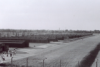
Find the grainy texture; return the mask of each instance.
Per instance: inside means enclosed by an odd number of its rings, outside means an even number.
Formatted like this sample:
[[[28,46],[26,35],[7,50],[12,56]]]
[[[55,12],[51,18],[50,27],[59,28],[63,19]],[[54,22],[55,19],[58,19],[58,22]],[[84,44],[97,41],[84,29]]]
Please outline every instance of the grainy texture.
[[[27,65],[31,66],[42,67],[43,63],[43,59],[46,58],[44,62],[45,62],[45,67],[51,67],[49,66],[54,67],[52,66],[56,67],[60,67],[60,59],[61,61],[61,66],[64,67],[64,66],[69,67],[75,67],[78,63],[78,62],[82,61],[85,56],[89,54],[89,52],[95,48],[100,41],[100,35],[97,35],[95,36],[82,39],[67,43],[62,42],[56,43],[54,43],[44,44],[48,46],[44,48],[38,46],[37,45],[38,49],[36,48],[20,49],[20,51],[27,52],[27,54],[20,54],[16,56],[18,57],[25,58],[23,59],[17,60],[13,62],[13,64],[24,65],[26,65],[26,58],[24,57],[32,56],[28,58],[29,60],[28,59],[29,64]],[[43,49],[40,49],[41,48]]]

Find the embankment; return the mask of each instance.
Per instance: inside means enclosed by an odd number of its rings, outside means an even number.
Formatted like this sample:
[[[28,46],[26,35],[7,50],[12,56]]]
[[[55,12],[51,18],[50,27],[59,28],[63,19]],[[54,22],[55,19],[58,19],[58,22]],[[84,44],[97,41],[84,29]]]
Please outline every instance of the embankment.
[[[95,59],[97,56],[100,49],[100,43],[91,51],[90,52],[87,56],[84,57],[82,61],[78,63],[76,67],[91,67],[91,66],[95,60]]]

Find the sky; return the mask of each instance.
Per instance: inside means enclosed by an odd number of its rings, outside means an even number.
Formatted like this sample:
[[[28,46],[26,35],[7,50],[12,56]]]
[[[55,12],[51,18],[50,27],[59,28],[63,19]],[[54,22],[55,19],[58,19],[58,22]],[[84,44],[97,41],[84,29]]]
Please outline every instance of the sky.
[[[18,29],[41,30],[67,30],[65,29],[70,30],[100,30],[100,0],[0,0],[0,29]]]

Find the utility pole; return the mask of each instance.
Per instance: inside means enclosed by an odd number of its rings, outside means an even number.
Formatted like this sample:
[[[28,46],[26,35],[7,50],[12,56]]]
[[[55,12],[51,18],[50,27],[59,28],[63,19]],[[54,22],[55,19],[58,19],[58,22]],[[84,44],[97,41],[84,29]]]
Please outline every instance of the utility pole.
[[[59,30],[60,32],[60,27]]]

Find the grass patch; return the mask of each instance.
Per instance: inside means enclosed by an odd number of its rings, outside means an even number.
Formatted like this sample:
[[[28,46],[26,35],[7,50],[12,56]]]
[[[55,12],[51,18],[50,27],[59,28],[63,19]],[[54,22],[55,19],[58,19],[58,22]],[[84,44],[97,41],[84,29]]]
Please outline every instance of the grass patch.
[[[91,66],[95,60],[95,59],[97,56],[100,49],[100,43],[91,51],[90,52],[86,57],[82,58],[84,59],[80,62],[81,63],[76,66],[78,67],[91,67]]]

